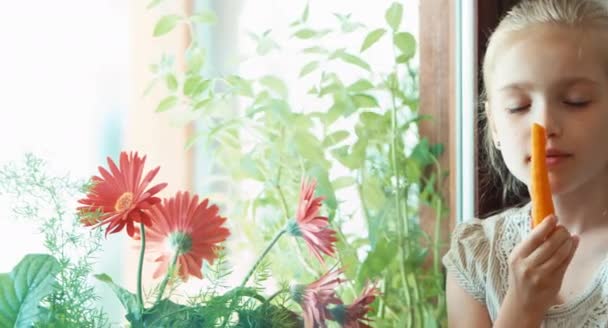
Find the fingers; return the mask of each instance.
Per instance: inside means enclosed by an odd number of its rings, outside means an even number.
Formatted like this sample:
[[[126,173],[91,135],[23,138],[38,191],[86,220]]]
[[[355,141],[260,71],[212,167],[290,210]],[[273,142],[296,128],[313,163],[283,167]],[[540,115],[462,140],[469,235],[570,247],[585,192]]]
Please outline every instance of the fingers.
[[[561,245],[556,251],[551,258],[541,265],[540,269],[544,272],[564,273],[571,261],[579,244],[579,240],[578,236],[573,236]]]
[[[542,264],[554,256],[562,246],[566,243],[570,241],[571,237],[570,233],[562,226],[557,226],[547,239],[527,257],[530,264],[534,266],[538,266]]]
[[[519,255],[523,257],[527,257],[542,244],[555,228],[557,223],[557,218],[553,215],[549,215],[537,226],[533,229],[528,238],[524,239],[519,246]]]

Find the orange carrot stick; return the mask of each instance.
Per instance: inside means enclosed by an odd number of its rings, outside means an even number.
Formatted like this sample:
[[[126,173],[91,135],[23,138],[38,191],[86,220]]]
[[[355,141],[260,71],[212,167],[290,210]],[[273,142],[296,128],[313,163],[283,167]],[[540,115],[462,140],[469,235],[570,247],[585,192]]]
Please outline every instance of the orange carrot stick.
[[[532,226],[535,227],[547,216],[554,213],[554,209],[546,164],[546,145],[545,128],[535,122],[532,127],[531,168],[531,189],[532,211]]]

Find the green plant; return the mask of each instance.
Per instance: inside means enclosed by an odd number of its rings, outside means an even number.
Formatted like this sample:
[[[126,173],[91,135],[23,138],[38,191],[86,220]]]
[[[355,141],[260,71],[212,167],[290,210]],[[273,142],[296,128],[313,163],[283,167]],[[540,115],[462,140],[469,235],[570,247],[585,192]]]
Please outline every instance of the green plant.
[[[108,324],[107,315],[96,307],[97,294],[88,279],[93,269],[93,262],[101,247],[102,232],[98,231],[85,231],[80,228],[81,224],[65,205],[67,201],[88,187],[84,181],[77,181],[67,176],[60,177],[49,175],[43,161],[28,153],[21,165],[12,163],[0,168],[0,194],[12,198],[12,208],[15,219],[32,221],[38,224],[49,254],[28,255],[14,269],[11,274],[0,274],[0,327],[31,327],[34,322],[43,327],[100,327]],[[14,281],[15,293],[9,292]],[[27,285],[31,286],[24,291],[30,291],[25,294],[22,288]]]
[[[342,269],[331,269],[311,283],[284,286],[268,297],[262,283],[270,278],[267,255],[279,239],[286,234],[305,241],[308,247],[316,252],[318,260],[323,264],[323,256],[334,256],[335,231],[327,228],[328,218],[319,214],[322,198],[314,196],[316,184],[314,180],[303,180],[297,214],[274,238],[239,285],[231,288],[224,280],[230,272],[222,242],[232,233],[224,224],[228,220],[221,216],[217,206],[188,192],[178,192],[173,196],[162,200],[155,196],[167,183],[151,184],[160,167],[144,172],[145,157],[134,153],[121,152],[118,163],[108,157],[108,168],[99,167],[99,176],[95,176],[80,190],[87,195],[78,200],[79,205],[71,216],[63,206],[78,184],[67,178],[52,177],[44,173],[43,162],[27,154],[25,164],[20,167],[11,164],[0,170],[0,190],[17,198],[13,211],[41,225],[46,239],[45,244],[51,254],[29,254],[9,273],[0,275],[0,322],[3,326],[26,327],[103,327],[109,322],[95,303],[95,292],[87,283],[91,270],[91,258],[99,248],[101,227],[106,229],[106,237],[124,231],[141,246],[135,294],[117,284],[107,274],[94,274],[95,278],[111,289],[126,311],[126,319],[132,327],[297,327],[319,324],[323,326],[328,320],[350,325],[367,320],[368,307],[379,293],[374,284],[367,284],[358,299],[346,304],[336,295],[336,288],[343,282]],[[211,285],[201,290],[199,295],[189,298],[187,304],[174,302],[169,298],[176,295],[177,287],[191,276],[203,278],[202,269]],[[144,255],[158,262],[154,277],[165,277],[145,296],[142,284],[142,265]],[[296,306],[304,308],[301,314],[291,309]],[[202,268],[203,259],[208,265]]]
[[[432,144],[418,133],[418,122],[432,118],[419,114],[418,72],[412,61],[416,53],[416,41],[413,35],[402,30],[403,5],[395,2],[385,12],[385,25],[371,28],[347,15],[337,14],[337,27],[317,28],[309,24],[310,6],[289,26],[294,41],[308,59],[302,63],[299,77],[312,79],[308,96],[330,104],[321,110],[301,110],[289,96],[289,85],[278,76],[210,76],[205,73],[205,48],[200,45],[195,34],[197,24],[214,22],[216,18],[209,12],[196,13],[189,17],[172,14],[164,15],[155,26],[154,35],[159,36],[170,33],[177,24],[187,24],[192,34],[192,41],[186,51],[186,71],[182,74],[172,68],[171,56],[165,56],[159,65],[154,65],[155,81],[164,81],[169,93],[158,105],[157,112],[169,111],[178,105],[186,106],[199,117],[196,121],[202,128],[185,146],[201,148],[217,168],[209,181],[256,181],[260,191],[255,197],[246,197],[242,194],[230,195],[229,216],[240,221],[248,240],[255,246],[264,243],[282,227],[295,211],[284,199],[294,198],[301,176],[313,176],[318,182],[318,191],[324,197],[327,213],[338,233],[338,260],[346,269],[345,275],[354,282],[345,290],[352,295],[370,279],[380,279],[382,293],[373,317],[379,327],[433,327],[445,325],[445,304],[439,251],[444,241],[440,239],[439,226],[448,209],[439,189],[446,175],[437,160],[444,150],[441,144]],[[273,264],[269,269],[279,277],[287,277],[296,272],[306,278],[318,274],[310,258],[303,255],[299,246],[279,241],[280,253],[271,254]],[[366,52],[384,41],[393,51],[385,57],[392,62],[391,70],[382,70],[366,61]],[[272,31],[251,35],[258,44],[258,55],[263,56],[282,48],[272,37]],[[432,207],[436,213],[435,232],[428,236],[420,227],[420,209],[423,205]],[[354,34],[362,36],[356,46],[327,45],[324,39]],[[350,189],[356,192],[360,214],[350,212],[346,205],[348,196],[339,196]],[[361,217],[367,226],[362,233],[347,233],[345,227]],[[355,79],[345,77],[337,67],[345,64],[358,73]],[[238,99],[243,107],[235,110],[232,99]]]

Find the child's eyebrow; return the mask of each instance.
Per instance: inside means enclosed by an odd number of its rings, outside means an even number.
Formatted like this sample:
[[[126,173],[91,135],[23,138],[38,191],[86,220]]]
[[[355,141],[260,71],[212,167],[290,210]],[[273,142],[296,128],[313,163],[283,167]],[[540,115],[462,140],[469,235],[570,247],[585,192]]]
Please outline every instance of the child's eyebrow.
[[[587,77],[570,77],[562,80],[558,83],[558,85],[563,86],[571,86],[577,84],[587,84],[596,85],[600,84],[596,81]]]
[[[578,84],[586,84],[596,86],[600,83],[588,77],[573,76],[575,77],[567,77],[560,80],[553,85],[560,87],[567,87]],[[533,84],[528,82],[516,82],[505,85],[499,88],[499,91],[514,90],[529,90],[533,88]]]
[[[512,90],[510,89],[521,90],[525,90],[532,89],[532,83],[520,82],[514,82],[516,83],[511,83],[506,85],[499,88],[499,91]]]

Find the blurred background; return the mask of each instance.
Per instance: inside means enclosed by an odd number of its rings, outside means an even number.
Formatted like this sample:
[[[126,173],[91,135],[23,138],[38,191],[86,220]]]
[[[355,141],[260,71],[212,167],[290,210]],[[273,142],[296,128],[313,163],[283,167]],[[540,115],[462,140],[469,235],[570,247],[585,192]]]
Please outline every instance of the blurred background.
[[[320,86],[318,72],[329,71],[351,86],[363,76],[360,70],[367,64],[366,81],[382,80],[379,73],[393,70],[406,62],[394,62],[395,48],[388,35],[387,11],[394,1],[298,0],[225,0],[147,1],[100,0],[92,2],[61,0],[0,3],[0,38],[5,45],[0,53],[0,114],[0,165],[22,160],[25,153],[32,153],[47,162],[51,173],[84,179],[96,173],[107,157],[116,158],[121,150],[134,150],[147,155],[147,168],[162,166],[157,180],[170,183],[164,195],[186,189],[213,199],[229,213],[240,213],[229,204],[232,195],[251,203],[266,186],[262,181],[218,179],[217,175],[230,175],[214,160],[223,138],[210,146],[195,139],[213,127],[211,118],[181,102],[160,108],[174,93],[173,78],[181,89],[190,59],[183,53],[194,44],[205,51],[200,75],[216,79],[235,75],[256,79],[269,75],[282,81],[279,85],[267,79],[266,86],[286,89],[282,98],[294,113],[328,112],[337,98],[311,97],[311,86]],[[407,91],[415,101],[407,106],[412,113],[434,117],[402,135],[404,152],[409,153],[424,141],[442,146],[439,152],[428,151],[448,174],[434,183],[432,193],[442,202],[439,209],[425,203],[422,183],[416,185],[408,205],[417,208],[411,220],[437,242],[426,250],[424,264],[437,260],[455,223],[506,206],[484,182],[485,172],[478,170],[480,138],[476,124],[477,73],[487,34],[514,1],[434,0],[399,0],[403,10],[398,30],[410,33],[417,41],[402,73],[414,81]],[[337,188],[336,181],[354,171],[342,162],[334,160],[328,175],[339,203],[338,215],[346,244],[358,244],[356,257],[364,268],[366,256],[373,253],[375,243],[369,243],[369,223],[354,185]],[[27,253],[46,251],[37,225],[12,219],[11,198],[0,195],[0,272],[8,272]],[[105,242],[94,271],[109,273],[116,282],[134,287],[136,255],[125,236],[111,235]],[[246,219],[247,211],[242,218],[231,225],[234,263],[232,282],[238,282],[268,239],[264,230],[256,241],[252,231],[238,233]],[[304,67],[312,62],[302,50],[310,42],[309,47],[346,49],[347,53],[364,56],[364,64],[340,52],[341,64],[320,61],[303,74]],[[177,24],[167,33],[154,33],[161,18],[171,14],[199,17],[199,24]],[[211,106],[215,112],[235,117],[248,110],[248,104],[240,98],[229,103]],[[123,313],[109,289],[100,287],[100,303],[112,316]],[[346,115],[331,128],[348,131],[353,138],[345,140],[353,146],[357,117]],[[383,27],[387,32],[382,41],[363,51],[362,43],[372,30]],[[316,27],[311,36],[293,26],[305,16],[307,25]],[[376,95],[379,109],[391,101],[384,95]],[[243,148],[256,146],[255,139],[241,138]],[[390,199],[392,191],[387,187],[378,191]],[[323,36],[323,27],[338,31]],[[353,176],[353,181],[364,182],[359,175]],[[268,286],[276,285],[277,280],[269,279]],[[378,265],[390,267],[389,260]]]

